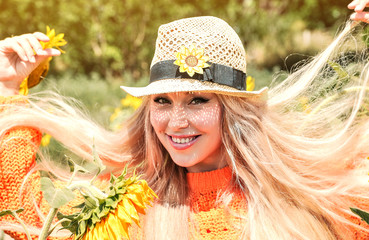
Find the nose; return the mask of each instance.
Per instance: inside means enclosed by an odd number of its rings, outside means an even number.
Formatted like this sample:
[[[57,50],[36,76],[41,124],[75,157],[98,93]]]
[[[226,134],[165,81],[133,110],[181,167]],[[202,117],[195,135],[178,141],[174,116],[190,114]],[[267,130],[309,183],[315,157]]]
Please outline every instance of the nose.
[[[187,114],[184,108],[182,107],[175,106],[172,111],[170,115],[170,119],[168,125],[168,127],[172,129],[173,130],[177,130],[187,128],[189,125]]]

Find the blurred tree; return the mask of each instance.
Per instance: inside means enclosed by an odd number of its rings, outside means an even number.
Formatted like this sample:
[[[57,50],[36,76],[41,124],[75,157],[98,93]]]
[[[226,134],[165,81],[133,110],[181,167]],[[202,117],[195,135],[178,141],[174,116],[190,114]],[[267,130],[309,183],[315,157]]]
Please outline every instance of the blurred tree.
[[[55,72],[62,72],[67,69],[75,73],[89,74],[96,73],[105,78],[114,77],[121,77],[129,73],[135,80],[147,75],[154,49],[157,27],[162,24],[179,18],[203,15],[213,15],[224,19],[233,26],[247,46],[254,42],[262,42],[268,48],[277,51],[281,50],[271,46],[272,44],[281,48],[293,48],[287,44],[298,21],[302,22],[300,28],[320,28],[333,26],[340,18],[341,22],[348,12],[346,8],[347,1],[337,0],[333,2],[329,0],[206,0],[199,1],[173,0],[149,0],[145,1],[129,0],[63,0],[0,0],[0,25],[0,38],[36,31],[45,31],[45,26],[49,25],[59,32],[65,32],[68,43],[65,49],[67,53],[56,60],[53,64],[57,65],[51,69]]]

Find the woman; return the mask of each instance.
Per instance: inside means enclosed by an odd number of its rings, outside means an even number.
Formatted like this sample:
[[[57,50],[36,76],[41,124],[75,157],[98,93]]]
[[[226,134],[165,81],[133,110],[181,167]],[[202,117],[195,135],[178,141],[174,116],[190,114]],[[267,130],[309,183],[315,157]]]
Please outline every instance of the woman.
[[[267,88],[256,91],[247,91],[245,83],[246,73],[245,51],[240,40],[231,27],[222,20],[212,17],[201,17],[180,20],[163,25],[159,29],[155,55],[151,67],[150,85],[143,88],[121,87],[131,95],[143,97],[143,104],[125,124],[122,131],[117,134],[109,132],[92,123],[88,118],[57,96],[40,99],[36,96],[30,96],[26,106],[17,100],[7,98],[3,99],[5,111],[0,118],[2,141],[2,162],[11,163],[13,146],[24,156],[28,156],[27,163],[32,163],[39,132],[48,132],[74,152],[85,158],[90,158],[91,144],[94,138],[98,153],[109,167],[109,171],[119,171],[126,164],[136,167],[160,198],[142,220],[142,228],[132,228],[131,233],[132,238],[163,239],[366,239],[369,235],[357,226],[361,222],[348,214],[349,207],[366,205],[367,200],[362,199],[368,184],[363,178],[364,159],[368,154],[368,118],[360,117],[368,79],[368,67],[358,63],[348,67],[352,72],[362,72],[358,85],[352,86],[353,81],[340,81],[340,87],[325,84],[330,79],[337,81],[337,74],[327,67],[327,62],[335,60],[350,33],[351,26],[347,27],[327,49],[302,68],[289,76],[285,81],[271,88],[267,98]],[[59,55],[55,50],[39,51],[40,47],[37,42],[47,40],[43,35],[36,33],[0,42],[0,64],[5,71],[1,77],[3,96],[15,94],[22,79],[46,57]],[[349,6],[357,11],[351,18],[364,21],[369,19],[363,10],[368,1],[354,1]],[[301,96],[309,99],[313,111],[309,114],[297,110]],[[30,132],[24,148],[18,147],[19,131]],[[63,180],[63,171],[48,167],[57,176]],[[37,215],[30,205],[26,210],[29,216]],[[26,223],[39,227],[39,219],[30,221]],[[12,177],[3,173],[8,182]]]

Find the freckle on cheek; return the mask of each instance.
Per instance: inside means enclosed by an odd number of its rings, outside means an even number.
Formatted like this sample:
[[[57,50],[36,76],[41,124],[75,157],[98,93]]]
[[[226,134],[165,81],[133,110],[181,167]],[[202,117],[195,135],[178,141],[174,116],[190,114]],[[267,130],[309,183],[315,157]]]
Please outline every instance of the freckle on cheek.
[[[218,124],[220,116],[220,111],[218,106],[213,106],[215,107],[211,107],[205,108],[192,116],[192,120],[195,124],[203,126],[208,125]]]
[[[158,110],[155,108],[151,108],[151,120],[153,124],[158,124],[156,125],[163,124],[167,119],[168,114],[167,111],[164,111]]]

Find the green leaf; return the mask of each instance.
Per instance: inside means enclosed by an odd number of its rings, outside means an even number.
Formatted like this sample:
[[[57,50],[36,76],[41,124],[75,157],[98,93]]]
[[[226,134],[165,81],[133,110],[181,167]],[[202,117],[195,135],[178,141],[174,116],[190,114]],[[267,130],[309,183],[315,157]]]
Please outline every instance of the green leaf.
[[[361,217],[361,219],[365,221],[365,222],[369,224],[369,213],[366,212],[362,210],[355,208],[350,208],[352,212],[356,214]]]
[[[101,218],[99,218],[97,213],[93,213],[91,218],[90,219],[93,225],[101,221]]]
[[[340,64],[337,63],[332,61],[328,61],[328,63],[338,75],[341,78],[345,78],[349,77],[349,75]]]
[[[65,156],[66,160],[67,158],[68,165],[70,168],[70,172],[75,172],[88,173],[91,172],[87,169],[83,167],[75,162],[74,162],[72,158],[66,155]]]
[[[0,217],[2,217],[8,215],[14,216],[19,213],[25,210],[22,208],[19,209],[15,210],[16,211],[12,210],[7,210],[9,209],[1,211],[0,212]]]
[[[87,196],[83,195],[84,199],[85,197],[85,201],[86,207],[87,207],[91,209],[93,209],[97,207],[98,205],[99,207],[99,201],[96,199],[89,196]]]
[[[41,177],[41,190],[43,191],[44,197],[50,206],[50,207],[54,208],[58,208],[64,205],[70,201],[74,199],[75,195],[72,191],[66,188],[58,189],[56,189],[50,178],[45,177]]]
[[[100,210],[97,214],[97,215],[99,218],[100,219],[106,216],[110,211],[110,207],[102,206],[100,206],[99,210]]]
[[[119,198],[115,196],[113,196],[108,198],[107,198],[105,202],[105,204],[107,207],[111,207],[111,208],[115,209],[119,201]]]

